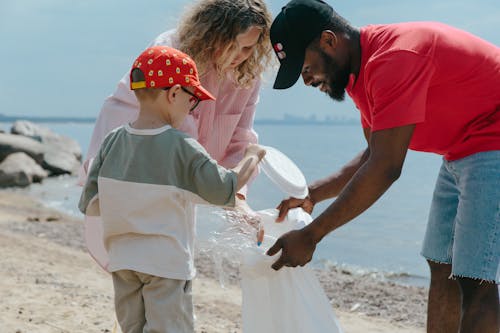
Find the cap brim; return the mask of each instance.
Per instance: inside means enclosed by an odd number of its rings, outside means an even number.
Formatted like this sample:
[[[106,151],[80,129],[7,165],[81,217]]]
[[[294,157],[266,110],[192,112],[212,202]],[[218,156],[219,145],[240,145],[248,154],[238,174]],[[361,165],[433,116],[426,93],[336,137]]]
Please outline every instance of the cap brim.
[[[196,86],[194,86],[194,94],[201,100],[215,100],[216,98],[209,92],[203,87],[200,85]]]
[[[279,70],[273,86],[274,89],[286,89],[292,87],[296,83],[299,78],[301,74],[305,55],[303,54],[296,53],[294,54],[287,54],[287,58],[282,61],[281,62]]]

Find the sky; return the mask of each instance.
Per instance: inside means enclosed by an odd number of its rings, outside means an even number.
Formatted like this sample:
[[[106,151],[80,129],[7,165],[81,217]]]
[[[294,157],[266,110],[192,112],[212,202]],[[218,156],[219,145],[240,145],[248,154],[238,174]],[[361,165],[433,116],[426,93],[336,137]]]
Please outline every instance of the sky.
[[[125,74],[138,54],[160,33],[175,26],[184,9],[194,1],[182,0],[153,0],[143,1],[121,0],[0,0],[0,61],[2,65],[2,78],[0,82],[0,115],[23,116],[96,117],[105,98],[113,92],[119,79]],[[397,0],[359,1],[350,0],[338,1],[327,0],[338,12],[356,26],[371,24],[424,20],[441,21],[471,32],[495,44],[500,46],[500,7],[497,0],[430,0],[408,1]],[[340,118],[357,119],[358,114],[350,101],[339,103],[331,101],[326,95],[312,88],[304,86],[301,80],[291,89],[278,91],[272,89],[275,72],[271,70],[266,76],[256,118],[282,118],[284,114],[306,117],[313,115],[320,119],[327,116]],[[267,0],[268,5],[274,17],[287,1]]]

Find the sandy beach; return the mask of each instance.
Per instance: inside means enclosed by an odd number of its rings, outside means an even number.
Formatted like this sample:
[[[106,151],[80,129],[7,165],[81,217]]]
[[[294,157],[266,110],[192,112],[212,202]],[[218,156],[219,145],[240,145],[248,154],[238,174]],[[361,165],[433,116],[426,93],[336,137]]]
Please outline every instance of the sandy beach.
[[[0,250],[3,254],[0,263],[0,333],[87,332],[120,332],[115,327],[111,277],[99,268],[85,251],[82,234],[83,226],[81,219],[69,216],[48,208],[28,196],[4,189],[0,194]],[[346,333],[371,332],[375,333],[392,332],[411,333],[424,332],[426,295],[427,291],[423,288],[402,286],[382,280],[370,275],[358,275],[334,267],[325,271],[316,272]],[[215,277],[210,258],[199,254],[197,261],[198,275],[195,280],[193,287],[196,316],[196,332],[204,333],[221,332],[241,332],[241,294],[238,284],[238,273],[234,273],[230,284],[223,289]]]

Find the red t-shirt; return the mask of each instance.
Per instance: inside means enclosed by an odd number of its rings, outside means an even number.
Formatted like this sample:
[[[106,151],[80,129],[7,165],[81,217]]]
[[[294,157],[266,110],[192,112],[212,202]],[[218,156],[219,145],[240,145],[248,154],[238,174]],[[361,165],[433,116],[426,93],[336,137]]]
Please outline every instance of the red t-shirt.
[[[477,152],[493,150],[500,150],[500,48],[468,33],[443,24],[431,22],[413,22],[399,24],[367,26],[361,29],[361,45],[362,55],[360,71],[357,80],[353,75],[346,90],[361,113],[361,120],[363,127],[375,131],[412,124],[416,124],[410,144],[410,149],[441,154],[448,160],[456,160]]]

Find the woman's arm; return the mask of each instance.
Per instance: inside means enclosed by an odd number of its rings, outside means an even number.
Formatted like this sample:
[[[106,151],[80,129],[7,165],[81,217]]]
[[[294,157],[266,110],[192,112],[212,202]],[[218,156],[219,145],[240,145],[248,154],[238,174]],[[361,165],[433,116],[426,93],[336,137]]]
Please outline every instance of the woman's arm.
[[[243,158],[246,147],[250,144],[256,144],[258,141],[257,133],[253,130],[256,107],[259,101],[259,95],[261,84],[260,80],[257,80],[255,84],[252,88],[252,92],[248,100],[241,113],[240,119],[233,133],[230,141],[225,151],[225,157],[219,162],[223,165],[233,167]]]
[[[227,167],[234,167],[240,162],[244,155],[245,151],[249,144],[258,144],[258,136],[253,128],[256,109],[259,99],[259,94],[261,85],[261,81],[258,79],[252,89],[253,89],[248,101],[242,111],[241,117],[233,133],[224,157],[219,163]],[[247,184],[237,191],[241,199],[245,199],[247,191]],[[251,183],[258,173],[257,168],[248,182]]]

